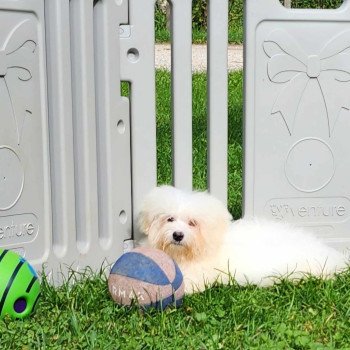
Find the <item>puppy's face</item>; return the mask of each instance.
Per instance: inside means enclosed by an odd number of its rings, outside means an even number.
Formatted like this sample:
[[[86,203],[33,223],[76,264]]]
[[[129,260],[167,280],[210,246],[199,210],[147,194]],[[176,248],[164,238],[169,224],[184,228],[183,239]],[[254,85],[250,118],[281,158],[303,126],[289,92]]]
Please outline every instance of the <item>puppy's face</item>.
[[[160,249],[164,251],[178,261],[191,260],[197,257],[203,251],[205,244],[204,238],[202,234],[200,223],[192,218],[179,215],[161,214],[154,218],[147,232],[149,241],[153,247]]]
[[[169,186],[165,186],[153,189],[145,199],[141,209],[138,222],[140,231],[147,235],[148,241],[151,246],[165,251],[179,263],[188,262],[201,259],[205,259],[217,253],[230,224],[231,216],[224,205],[209,194],[200,192],[188,193]]]

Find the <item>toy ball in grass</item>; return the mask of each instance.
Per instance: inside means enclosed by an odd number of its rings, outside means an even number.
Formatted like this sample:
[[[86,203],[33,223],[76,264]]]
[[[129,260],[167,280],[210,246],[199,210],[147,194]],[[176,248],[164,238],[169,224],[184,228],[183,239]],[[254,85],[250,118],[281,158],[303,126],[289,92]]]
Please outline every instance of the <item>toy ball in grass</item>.
[[[37,274],[29,263],[23,258],[16,253],[10,250],[0,249],[0,318],[1,318],[8,314],[11,318],[23,318],[27,316],[35,309],[40,293],[40,285]]]
[[[156,249],[140,247],[124,254],[117,260],[111,270],[108,281],[109,290],[113,300],[122,305],[129,305],[134,303],[145,308],[152,307],[163,309],[169,305],[173,305],[177,306],[181,305],[184,294],[184,286],[182,274],[177,264],[164,252]]]

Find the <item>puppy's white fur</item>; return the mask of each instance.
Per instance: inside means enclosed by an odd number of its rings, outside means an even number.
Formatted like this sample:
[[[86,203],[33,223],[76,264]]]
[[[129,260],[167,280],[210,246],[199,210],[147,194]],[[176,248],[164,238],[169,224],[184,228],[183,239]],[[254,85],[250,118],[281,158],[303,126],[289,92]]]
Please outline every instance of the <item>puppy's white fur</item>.
[[[155,187],[145,199],[139,218],[139,228],[148,237],[140,243],[151,246],[162,250],[169,254],[179,265],[184,276],[186,293],[204,290],[205,286],[218,281],[226,284],[231,276],[241,285],[250,283],[262,286],[270,285],[281,277],[296,279],[300,278],[307,274],[328,278],[346,267],[347,258],[339,252],[327,246],[311,234],[300,229],[285,224],[256,219],[252,220],[243,219],[233,222],[230,214],[224,205],[214,197],[204,192],[184,192],[170,186]],[[183,237],[181,241],[177,241],[174,237],[175,232],[181,233]]]

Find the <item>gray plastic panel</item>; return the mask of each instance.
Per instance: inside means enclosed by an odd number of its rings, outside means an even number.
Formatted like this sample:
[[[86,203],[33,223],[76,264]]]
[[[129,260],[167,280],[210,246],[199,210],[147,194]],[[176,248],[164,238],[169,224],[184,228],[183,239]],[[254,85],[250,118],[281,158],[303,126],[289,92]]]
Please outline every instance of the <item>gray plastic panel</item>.
[[[245,160],[244,207],[246,216],[261,216],[276,220],[292,222],[311,228],[332,245],[341,249],[350,246],[350,140],[350,1],[345,1],[338,10],[287,9],[276,0],[246,0],[245,8]]]
[[[44,18],[44,11],[43,0],[24,0],[22,1],[1,1],[0,6],[0,159],[0,245],[19,251],[35,264],[40,264],[48,259],[51,231],[48,142],[48,136],[46,92]]]
[[[121,72],[120,43],[119,39],[120,31],[120,25],[128,23],[128,2],[124,0],[99,0],[94,7],[94,45],[96,110],[98,195],[99,225],[99,243],[105,252],[105,256],[117,257],[123,253],[123,241],[132,237],[131,183],[131,154],[130,143],[131,131],[128,99],[121,97]]]
[[[127,2],[110,0],[101,0],[97,2],[84,0],[45,0],[48,58],[47,63],[48,71],[50,132],[53,210],[53,243],[47,266],[47,272],[53,272],[52,278],[56,283],[61,281],[60,271],[67,273],[65,266],[70,266],[76,270],[83,269],[88,266],[95,270],[100,269],[104,261],[112,262],[122,254],[124,249],[124,240],[131,238],[132,215],[131,208],[131,181],[129,112],[128,103],[120,94],[119,24],[128,22],[128,9]]]
[[[139,234],[136,230],[136,221],[140,205],[144,197],[156,184],[156,126],[155,93],[154,36],[154,0],[129,0],[129,26],[123,26],[124,33],[121,33],[120,42],[120,72],[121,80],[130,82],[131,88],[130,98],[130,102],[131,118],[131,127],[132,177],[132,197],[134,229],[134,237],[139,239]],[[110,63],[114,66],[114,60]],[[113,95],[116,92],[112,90]]]
[[[129,240],[132,236],[131,185],[131,165],[129,101],[120,95],[120,67],[119,24],[128,24],[128,5],[126,1],[102,0],[96,2],[92,0],[21,0],[15,1],[0,1],[0,233],[0,246],[16,250],[25,255],[38,271],[43,263],[54,282],[61,282],[61,272],[67,273],[65,266],[71,266],[76,270],[89,266],[95,270],[99,270],[105,260],[112,262],[124,252],[124,240]]]

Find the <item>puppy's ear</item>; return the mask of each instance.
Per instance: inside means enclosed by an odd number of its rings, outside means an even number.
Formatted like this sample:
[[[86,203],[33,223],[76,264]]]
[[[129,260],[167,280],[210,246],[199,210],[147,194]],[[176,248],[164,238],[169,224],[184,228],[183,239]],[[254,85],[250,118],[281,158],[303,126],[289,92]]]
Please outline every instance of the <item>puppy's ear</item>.
[[[138,227],[140,231],[147,235],[148,234],[153,223],[164,213],[169,212],[169,203],[172,203],[174,196],[178,195],[178,190],[170,186],[161,186],[153,189],[146,195],[140,209],[140,213],[138,217]]]
[[[138,226],[140,231],[146,235],[148,235],[150,228],[154,219],[154,217],[149,213],[145,211],[141,211],[138,217]]]

